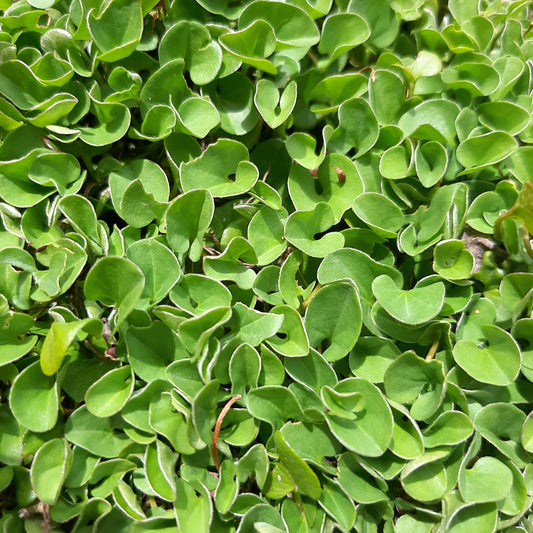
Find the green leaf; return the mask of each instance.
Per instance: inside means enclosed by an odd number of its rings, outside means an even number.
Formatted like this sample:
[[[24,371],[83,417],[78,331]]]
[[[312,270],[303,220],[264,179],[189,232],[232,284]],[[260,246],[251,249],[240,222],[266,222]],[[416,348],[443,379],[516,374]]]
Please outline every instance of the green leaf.
[[[186,71],[190,72],[191,80],[198,85],[204,85],[214,80],[222,65],[222,51],[217,43],[212,38],[207,28],[194,20],[180,20],[168,29],[161,40],[158,51],[160,63],[164,65],[178,58],[183,58]]]
[[[369,79],[368,84],[369,101],[376,116],[380,124],[386,125],[396,123],[399,116],[403,109],[405,98],[405,83],[401,76],[394,71],[382,69],[376,69],[373,78]]]
[[[34,335],[26,335],[32,325],[30,321],[31,317],[22,313],[12,313],[3,323],[0,329],[0,365],[5,365],[18,359],[30,352],[37,342],[38,337]]]
[[[424,187],[429,188],[435,185],[444,177],[449,161],[449,156],[443,144],[437,141],[429,141],[427,142],[418,144],[415,149],[415,169],[421,183]]]
[[[305,211],[297,211],[291,214],[287,220],[285,226],[285,236],[288,241],[303,252],[313,257],[324,257],[333,251],[342,248],[344,243],[344,236],[339,232],[329,232],[316,240],[315,236],[325,232],[333,226],[335,222],[335,214],[327,203],[319,202],[313,210]]]
[[[70,468],[71,462],[71,451],[67,443],[64,439],[56,438],[47,442],[41,446],[35,455],[31,468],[30,476],[33,488],[39,499],[50,505],[55,505],[58,500],[62,486]]]
[[[289,422],[282,427],[280,431],[288,444],[303,459],[309,463],[328,473],[335,474],[336,470],[329,464],[325,458],[338,454],[342,449],[341,445],[328,430],[323,424],[307,424],[299,422],[293,423]]]
[[[240,31],[224,34],[219,39],[220,44],[242,62],[273,75],[277,75],[277,68],[269,61],[266,58],[272,55],[276,47],[276,38],[272,26],[264,20],[258,19]]]
[[[455,121],[459,113],[459,107],[455,102],[446,100],[435,100],[437,99],[423,102],[408,111],[399,119],[398,124],[403,131],[405,136],[417,139],[421,139],[440,142],[444,144],[456,145],[456,134]]]
[[[171,249],[178,254],[179,259],[188,253],[192,261],[196,261],[201,257],[204,233],[208,230],[213,216],[214,208],[213,198],[209,191],[200,189],[189,192],[177,197],[170,205],[165,216],[167,231],[167,240]]]
[[[251,390],[257,386],[260,370],[261,362],[260,357],[256,350],[250,344],[241,344],[232,354],[229,365],[229,373],[232,385],[232,394],[235,395],[239,394],[243,396],[247,390]]]
[[[116,142],[124,136],[128,129],[130,124],[131,116],[129,109],[124,105],[120,103],[104,102],[98,102],[93,100],[91,104],[91,112],[96,118],[96,124],[94,127],[86,126],[81,126],[78,128],[80,132],[80,139],[89,146],[99,147],[108,145]]]
[[[398,286],[402,281],[401,274],[395,269],[387,265],[377,262],[367,254],[361,251],[350,248],[345,248],[333,252],[324,258],[318,270],[318,281],[324,285],[338,280],[347,279],[352,280],[358,288],[361,298],[368,301],[374,299],[372,292],[372,283],[374,279],[381,275],[386,275],[393,279]]]
[[[284,238],[284,224],[288,215],[285,209],[277,210],[265,205],[259,209],[250,222],[248,229],[248,240],[256,252],[258,261],[258,265],[265,265],[271,263],[276,259],[285,251],[287,244]],[[258,184],[264,182],[256,182]]]
[[[142,13],[140,0],[129,1],[125,0],[112,0],[97,14],[93,11],[89,11],[87,22],[89,31],[100,52],[98,57],[101,61],[112,62],[122,59],[130,55],[135,49],[140,41],[142,34]]]
[[[449,411],[442,414],[423,432],[424,436],[424,445],[428,448],[432,448],[440,446],[452,445],[456,445],[465,440],[472,434],[473,430],[472,422],[468,416],[458,411]]]
[[[471,252],[465,248],[465,243],[461,240],[445,240],[439,242],[434,249],[434,255],[433,268],[435,272],[445,279],[452,280],[458,280],[470,278],[474,270],[474,258]]]
[[[339,416],[333,413],[326,413],[326,419],[328,426],[337,439],[348,449],[364,456],[376,457],[382,455],[388,447],[392,438],[393,426],[393,419],[391,411],[379,389],[369,382],[359,378],[348,378],[335,385],[334,390],[338,393],[360,393],[364,402],[364,410],[355,413],[355,420]],[[353,396],[353,400],[359,401],[358,396]]]
[[[480,345],[471,340],[459,340],[453,350],[453,356],[458,365],[470,375],[479,381],[501,386],[511,384],[516,378],[521,366],[521,355],[518,345],[511,335],[497,326],[488,325],[480,327],[485,341]]]
[[[281,94],[281,96],[275,84],[271,81],[267,79],[260,79],[256,85],[254,99],[255,104],[264,121],[273,129],[283,124],[289,117],[293,110],[296,103],[297,93],[297,84],[293,81],[289,82]]]
[[[355,346],[351,351],[349,357],[349,363],[351,371],[356,377],[360,377],[375,383],[383,382],[385,372],[388,367],[393,361],[401,353],[398,347],[391,341],[386,338],[365,336],[359,338]]]
[[[283,316],[283,321],[276,334],[266,340],[267,344],[283,356],[290,357],[301,357],[307,355],[309,348],[309,340],[300,314],[288,305],[280,305],[271,309],[271,313]]]
[[[457,149],[457,160],[470,172],[499,162],[512,154],[517,149],[517,143],[509,134],[498,131],[476,136],[470,137],[461,143]]]
[[[20,426],[17,420],[10,411],[10,406],[4,403],[0,408],[0,459],[4,464],[13,466],[21,464],[22,458],[23,437],[25,430],[22,426]]]
[[[411,462],[407,468],[403,470],[401,479],[404,489],[410,497],[422,502],[427,502],[440,499],[444,496],[446,489],[446,470],[441,462],[434,460],[430,461],[424,456]]]
[[[12,413],[20,424],[30,430],[38,433],[48,431],[54,427],[58,419],[59,397],[59,389],[56,380],[52,377],[45,375],[41,370],[38,360],[25,368],[13,381],[9,398],[9,403]]]
[[[223,197],[239,195],[247,191],[254,185],[258,178],[258,171],[255,165],[248,161],[248,152],[244,145],[237,141],[226,139],[220,139],[214,144],[210,145],[200,157],[187,163],[183,163],[180,168],[180,180],[182,188],[186,192],[199,188],[206,189],[215,197]]]
[[[193,97],[185,100],[181,103],[177,111],[179,119],[184,128],[194,136],[200,138],[206,137],[209,132],[219,124],[220,120],[218,112],[212,103],[207,98]]]
[[[227,513],[234,502],[239,490],[239,485],[236,479],[236,467],[231,461],[223,461],[220,468],[220,475],[214,499],[217,510],[223,514]]]
[[[257,263],[257,258],[254,250],[248,242],[240,236],[236,236],[230,241],[222,254],[215,257],[211,257],[205,256],[203,261],[204,273],[209,276],[219,280],[226,280],[235,282],[240,288],[245,290],[251,288],[257,274],[249,267]]]
[[[321,39],[318,48],[319,52],[328,55],[328,62],[334,61],[337,57],[351,49],[365,42],[371,36],[371,30],[365,19],[358,15],[351,13],[341,13],[328,16],[323,25]]]
[[[479,62],[464,62],[455,66],[446,68],[441,75],[442,81],[455,90],[465,90],[473,96],[486,96],[492,94],[498,87],[500,80],[498,73],[493,67],[487,64]]]
[[[505,466],[502,462],[492,457],[482,457],[470,468],[464,469],[459,479],[459,487],[461,495],[466,502],[479,502],[479,503],[503,500],[507,495],[511,489],[513,478],[511,470]]]
[[[388,2],[384,0],[373,1],[369,0],[357,1],[359,0],[351,0],[348,4],[348,10],[359,15],[366,20],[371,30],[370,43],[379,48],[384,48],[390,45],[396,38],[399,28],[399,21],[397,16],[390,6]]]
[[[177,477],[175,473],[175,463],[177,459],[177,455],[173,453],[171,449],[159,440],[156,440],[155,443],[149,444],[146,448],[144,459],[146,471],[146,480],[157,496],[167,501],[173,501],[177,494]]]
[[[123,432],[117,430],[116,424],[117,420],[113,418],[100,418],[93,415],[88,411],[86,406],[82,406],[71,414],[66,423],[65,428],[65,437],[68,441],[85,449],[96,456],[110,458],[117,457],[120,453],[131,441]]]
[[[278,48],[282,49],[292,47],[308,49],[319,41],[319,32],[315,24],[310,16],[306,12],[292,4],[288,4],[275,0],[276,1],[257,0],[244,9],[239,18],[239,27],[243,28],[250,25],[255,20],[261,19],[270,24],[274,31],[275,36],[278,43]]]
[[[117,307],[118,315],[114,328],[115,332],[118,327],[135,308],[144,290],[145,280],[143,273],[133,262],[125,258],[109,256],[98,260],[88,273],[84,287],[84,291],[87,298],[100,301],[107,306]]]
[[[275,431],[273,439],[281,464],[286,468],[293,482],[296,491],[315,500],[321,497],[321,489],[319,479],[309,466],[301,459],[287,443],[280,431]]]
[[[379,133],[379,126],[375,115],[369,104],[363,98],[353,98],[341,104],[338,110],[339,121],[339,125],[332,134],[328,144],[328,150],[345,154],[354,148],[355,152],[355,157],[360,157],[370,150],[377,140]]]
[[[126,254],[129,259],[139,267],[143,274],[145,279],[145,283],[142,295],[138,305],[142,308],[143,304],[149,307],[158,303],[165,298],[171,289],[179,279],[181,275],[181,269],[177,259],[167,247],[155,239],[147,239],[142,241],[138,241],[129,246]]]
[[[166,367],[176,359],[180,351],[184,351],[174,333],[160,321],[155,321],[146,327],[129,327],[125,334],[125,339],[128,355],[128,359],[135,374],[144,381],[149,382],[158,379],[165,379],[166,375],[165,373]]]
[[[70,154],[64,153],[49,153],[43,154],[36,157],[30,167],[29,172],[29,178],[36,183],[47,186],[53,185],[62,196],[77,191],[70,191],[68,186],[76,182],[77,183],[81,170],[78,160]]]
[[[321,165],[311,173],[299,165],[292,165],[288,181],[289,194],[297,210],[305,211],[314,209],[319,202],[326,202],[333,210],[336,220],[340,220],[345,211],[352,205],[352,198],[362,192],[363,184],[356,167],[348,158],[339,154],[327,154]]]
[[[530,413],[527,418],[524,422],[522,430],[521,442],[525,450],[531,453],[533,449],[533,415]]]
[[[258,346],[263,340],[268,339],[274,335],[280,330],[285,319],[284,315],[263,313],[253,310],[238,302],[233,306],[232,317],[228,325],[233,328],[237,335],[243,343],[253,346]]]
[[[492,403],[485,406],[477,412],[473,420],[475,429],[489,442],[497,448],[502,453],[509,458],[520,468],[529,463],[530,459],[523,449],[520,443],[522,427],[526,419],[526,415],[514,405],[502,403]]]
[[[395,237],[400,228],[404,225],[404,215],[399,207],[385,196],[371,192],[361,194],[354,199],[352,208],[356,215],[378,234],[388,238]]]
[[[91,385],[87,391],[85,398],[87,408],[89,412],[101,418],[107,418],[119,412],[124,406],[128,400],[132,392],[135,384],[130,366],[125,366],[113,370],[107,373]]]
[[[326,361],[334,361],[342,358],[348,354],[355,344],[359,336],[362,320],[361,308],[357,291],[351,283],[341,282],[335,282],[320,289],[313,297],[307,308],[305,316],[305,326],[309,339],[310,346],[315,348],[325,342],[322,354]]]
[[[442,363],[434,360],[426,361],[418,357],[412,352],[406,352],[389,365],[384,376],[385,392],[388,398],[400,403],[412,404],[410,411],[412,416],[418,420],[424,420],[433,414],[442,402],[444,394],[444,375]]]
[[[254,417],[267,422],[272,426],[274,430],[281,428],[288,418],[292,418],[297,420],[305,418],[295,395],[288,389],[280,386],[264,386],[251,390],[246,397],[246,404],[249,411]]]
[[[123,512],[128,516],[136,520],[147,518],[137,500],[136,496],[131,487],[121,480],[117,480],[115,488],[113,490],[113,499],[122,512]]]
[[[517,105],[510,102],[500,101],[481,103],[478,108],[479,120],[485,126],[493,130],[502,131],[511,135],[515,135],[519,133],[525,128],[529,121],[529,115],[525,109]]]
[[[199,483],[195,483],[194,486],[189,482],[179,477],[176,481],[176,499],[174,503],[174,511],[179,531],[186,533],[209,533],[212,519],[212,505],[209,493],[205,487]]]
[[[229,307],[231,303],[231,293],[222,283],[203,275],[193,273],[184,275],[178,283],[174,285],[169,294],[171,300],[177,307],[194,315],[201,315],[206,311],[218,307]]]
[[[439,282],[421,287],[416,287],[410,290],[399,290],[393,279],[386,275],[381,275],[372,282],[372,290],[377,300],[386,311],[397,320],[403,323],[414,325],[422,324],[434,318],[441,310],[444,300],[445,289],[443,283]]]
[[[388,500],[388,498],[384,490],[384,482],[367,471],[362,467],[355,454],[351,453],[344,453],[340,455],[338,464],[339,476],[339,483],[342,488],[353,500],[365,504]]]
[[[258,123],[260,116],[254,106],[253,95],[254,97],[254,89],[252,84],[248,78],[239,72],[235,72],[221,79],[216,80],[206,87],[206,91],[217,110],[220,116],[221,126],[224,131],[230,134],[237,135],[243,135],[251,131]]]
[[[54,375],[60,368],[69,348],[80,332],[84,331],[96,337],[101,336],[103,328],[102,322],[95,319],[85,319],[80,321],[66,322],[53,322],[43,343],[40,356],[40,363],[43,373],[48,376]]]
[[[486,532],[493,531],[496,525],[497,517],[497,507],[495,503],[485,503],[481,504],[463,507],[454,514],[446,526],[450,533],[465,533],[474,530],[482,532]]]
[[[411,417],[405,409],[402,409],[398,406],[394,406],[397,408],[393,410],[394,422],[393,434],[390,446],[390,450],[397,456],[403,459],[411,460],[420,457],[424,451],[424,441],[420,430],[415,420]]]

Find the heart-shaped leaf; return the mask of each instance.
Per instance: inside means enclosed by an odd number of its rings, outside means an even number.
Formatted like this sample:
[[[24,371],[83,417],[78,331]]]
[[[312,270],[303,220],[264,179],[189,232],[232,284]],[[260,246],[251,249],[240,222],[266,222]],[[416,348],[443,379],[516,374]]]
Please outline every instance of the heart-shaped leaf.
[[[453,350],[454,359],[461,368],[475,379],[484,383],[489,383],[502,386],[512,383],[520,370],[521,358],[519,347],[511,335],[497,326],[487,325],[480,327],[485,339],[481,346],[470,340],[460,340],[455,346]]]
[[[342,358],[349,352],[356,342],[359,335],[362,320],[361,309],[357,292],[352,284],[344,282],[335,282],[320,289],[314,296],[308,306],[305,317],[305,327],[308,334],[310,345],[315,348],[325,343],[322,347],[322,354],[327,361],[334,361]]]
[[[87,391],[85,399],[87,408],[91,414],[95,415],[101,418],[107,418],[119,412],[126,403],[133,391],[135,385],[130,366],[125,366],[111,371],[92,384]]]
[[[58,384],[54,378],[46,375],[42,371],[39,362],[35,362],[23,370],[14,380],[9,398],[9,403],[12,413],[21,425],[34,432],[44,432],[52,429],[56,423],[58,418],[59,396]]]
[[[101,301],[104,305],[117,307],[118,315],[114,328],[116,332],[121,322],[125,320],[137,304],[144,290],[145,280],[143,273],[133,262],[125,258],[111,256],[100,259],[92,268],[86,278],[84,289],[87,298]]]
[[[377,300],[384,309],[393,317],[403,323],[414,325],[422,324],[434,318],[441,310],[444,300],[445,289],[443,283],[439,282],[421,287],[416,287],[410,290],[399,290],[393,279],[386,275],[381,275],[372,282],[372,290]]]
[[[337,57],[351,49],[365,42],[370,36],[371,32],[370,28],[364,18],[353,13],[340,13],[327,17],[322,28],[322,34],[318,48],[320,53],[329,55],[328,62],[334,61]]]
[[[269,23],[262,19],[258,19],[245,28],[239,31],[222,35],[219,39],[222,46],[236,57],[243,62],[273,75],[277,75],[277,69],[271,62],[266,59],[273,53],[276,47],[276,38],[273,28]]]
[[[258,179],[258,171],[254,164],[248,161],[248,152],[244,145],[234,140],[222,139],[210,146],[200,157],[190,162],[182,164],[180,168],[180,179],[182,187],[185,192],[200,188],[209,190],[214,197],[222,197],[239,195],[250,189]]]
[[[335,436],[346,448],[364,456],[376,457],[382,455],[388,447],[392,438],[393,426],[393,417],[390,409],[379,389],[369,382],[359,378],[348,378],[335,385],[334,390],[338,393],[359,393],[362,397],[361,401],[358,396],[352,396],[357,402],[364,401],[364,406],[363,410],[355,413],[355,421],[349,418],[341,417],[333,413],[326,413],[326,420],[331,431]]]
[[[297,84],[293,81],[289,82],[280,96],[278,89],[274,83],[267,79],[260,79],[256,86],[254,100],[256,106],[263,119],[273,130],[282,124],[288,119],[294,108],[297,96]]]
[[[61,489],[70,468],[72,458],[71,451],[67,443],[64,439],[56,438],[47,442],[40,447],[34,458],[31,469],[31,480],[33,488],[36,494],[41,500],[50,505],[55,505],[59,497]]]

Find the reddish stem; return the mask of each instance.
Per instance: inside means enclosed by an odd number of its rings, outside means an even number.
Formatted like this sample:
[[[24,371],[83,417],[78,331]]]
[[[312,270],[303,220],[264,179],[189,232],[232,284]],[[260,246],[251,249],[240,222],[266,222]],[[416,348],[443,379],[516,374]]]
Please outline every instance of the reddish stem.
[[[220,469],[220,463],[218,459],[217,451],[217,447],[218,439],[222,423],[226,415],[229,411],[234,403],[243,397],[240,395],[236,395],[227,402],[222,409],[216,421],[215,425],[213,438],[211,451],[214,463],[218,472]]]

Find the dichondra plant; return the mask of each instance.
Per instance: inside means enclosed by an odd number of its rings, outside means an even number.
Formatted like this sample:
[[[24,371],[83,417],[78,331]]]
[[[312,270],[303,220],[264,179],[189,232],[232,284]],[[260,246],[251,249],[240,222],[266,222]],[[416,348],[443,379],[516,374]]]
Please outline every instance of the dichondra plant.
[[[533,532],[533,384],[533,36],[531,1],[519,0],[0,0],[0,531],[7,533],[279,532],[448,533]]]

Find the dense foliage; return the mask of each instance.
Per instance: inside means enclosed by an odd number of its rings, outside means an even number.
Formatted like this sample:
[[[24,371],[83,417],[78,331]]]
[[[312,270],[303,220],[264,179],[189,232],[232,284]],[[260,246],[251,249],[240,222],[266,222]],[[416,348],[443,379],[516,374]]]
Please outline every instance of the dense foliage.
[[[0,0],[0,527],[2,532],[303,532],[342,531],[401,533],[532,532],[533,470],[533,266],[533,33],[529,0],[18,0]]]

